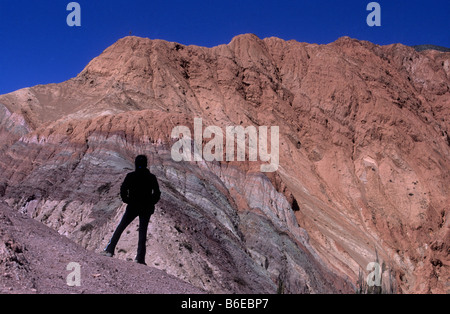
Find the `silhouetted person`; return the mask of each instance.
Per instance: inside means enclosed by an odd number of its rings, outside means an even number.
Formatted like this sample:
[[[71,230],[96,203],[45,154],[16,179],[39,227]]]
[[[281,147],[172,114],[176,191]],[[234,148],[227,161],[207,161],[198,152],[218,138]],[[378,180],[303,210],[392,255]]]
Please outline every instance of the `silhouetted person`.
[[[143,155],[138,155],[135,160],[136,171],[128,173],[120,189],[120,195],[124,203],[128,204],[125,212],[109,243],[103,252],[103,255],[110,256],[114,255],[115,248],[123,232],[132,221],[139,216],[139,236],[137,254],[135,262],[145,265],[146,243],[146,238],[148,225],[151,215],[154,213],[155,205],[160,199],[160,189],[156,177],[147,169],[147,158]]]

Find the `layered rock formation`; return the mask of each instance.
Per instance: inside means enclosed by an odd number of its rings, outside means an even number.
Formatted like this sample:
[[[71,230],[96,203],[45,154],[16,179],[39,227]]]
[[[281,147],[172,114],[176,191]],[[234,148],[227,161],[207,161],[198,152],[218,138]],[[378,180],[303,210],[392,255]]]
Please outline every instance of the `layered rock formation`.
[[[149,157],[152,172],[158,177],[163,193],[149,228],[147,263],[210,292],[312,293],[317,292],[344,293],[354,291],[359,272],[379,256],[384,270],[383,283],[393,285],[397,292],[447,292],[449,236],[448,228],[449,174],[450,54],[436,51],[417,52],[412,48],[401,45],[380,46],[344,37],[329,45],[314,45],[272,38],[262,40],[251,34],[237,36],[227,45],[207,48],[133,37],[121,39],[88,64],[77,77],[62,83],[28,88],[0,97],[0,196],[12,207],[44,223],[91,250],[100,250],[108,241],[125,208],[118,197],[120,184],[127,172],[132,170],[134,156],[143,153]],[[205,126],[280,126],[280,165],[276,173],[260,173],[260,162],[174,162],[170,154],[172,144],[171,131],[175,126],[184,125],[192,129],[195,117],[202,118]],[[137,221],[119,242],[117,257],[123,259],[134,258]]]

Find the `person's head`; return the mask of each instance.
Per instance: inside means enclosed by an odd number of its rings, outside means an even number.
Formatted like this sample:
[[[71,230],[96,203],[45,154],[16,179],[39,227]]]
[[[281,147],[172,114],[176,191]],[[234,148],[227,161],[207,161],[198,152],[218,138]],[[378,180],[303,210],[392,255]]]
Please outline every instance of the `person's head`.
[[[135,164],[136,170],[140,169],[144,169],[147,168],[147,157],[144,155],[138,155],[135,160]]]

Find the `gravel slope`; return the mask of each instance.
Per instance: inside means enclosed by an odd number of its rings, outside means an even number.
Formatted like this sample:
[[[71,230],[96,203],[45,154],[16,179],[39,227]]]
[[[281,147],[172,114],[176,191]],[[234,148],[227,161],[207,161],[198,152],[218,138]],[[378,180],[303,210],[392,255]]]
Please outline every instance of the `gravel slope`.
[[[150,267],[112,258],[104,257],[94,252],[88,251],[55,231],[36,221],[13,211],[4,204],[0,204],[0,293],[20,293],[57,294],[82,293],[95,294],[99,293],[118,294],[142,293],[155,294],[193,294],[202,293],[203,291],[160,270]],[[67,265],[72,262],[78,263],[80,267],[80,286],[68,286],[67,281],[74,269],[67,270]]]

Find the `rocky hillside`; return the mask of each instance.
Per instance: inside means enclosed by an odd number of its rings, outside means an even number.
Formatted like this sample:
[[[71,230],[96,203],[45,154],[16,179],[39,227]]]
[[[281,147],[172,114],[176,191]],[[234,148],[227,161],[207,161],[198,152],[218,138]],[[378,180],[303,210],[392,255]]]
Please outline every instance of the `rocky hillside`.
[[[383,283],[394,286],[397,292],[436,293],[448,291],[449,259],[448,187],[450,183],[450,54],[431,50],[420,52],[403,45],[380,46],[344,37],[328,45],[315,45],[272,38],[261,40],[252,34],[237,36],[228,45],[206,48],[134,37],[123,38],[92,60],[78,76],[63,83],[27,88],[0,97],[0,197],[12,208],[47,225],[89,250],[98,251],[105,246],[125,209],[118,196],[120,185],[137,154],[146,154],[162,189],[162,197],[149,226],[147,263],[206,291],[230,293],[347,293],[355,290],[359,272],[379,256],[384,271]],[[193,130],[193,118],[202,118],[204,126],[279,126],[280,132],[280,165],[275,173],[260,173],[260,162],[175,162],[171,157],[171,130],[183,124]],[[136,222],[124,234],[117,248],[119,259],[133,258],[137,244]]]
[[[36,221],[11,209],[5,203],[0,203],[0,293],[27,294],[95,293],[119,294],[138,293],[166,294],[170,293],[187,294],[195,294],[203,293],[205,292],[157,269],[125,261],[115,260],[87,251],[66,237],[60,235],[55,231]],[[79,267],[79,286],[72,274],[74,270],[70,263],[77,263]]]

